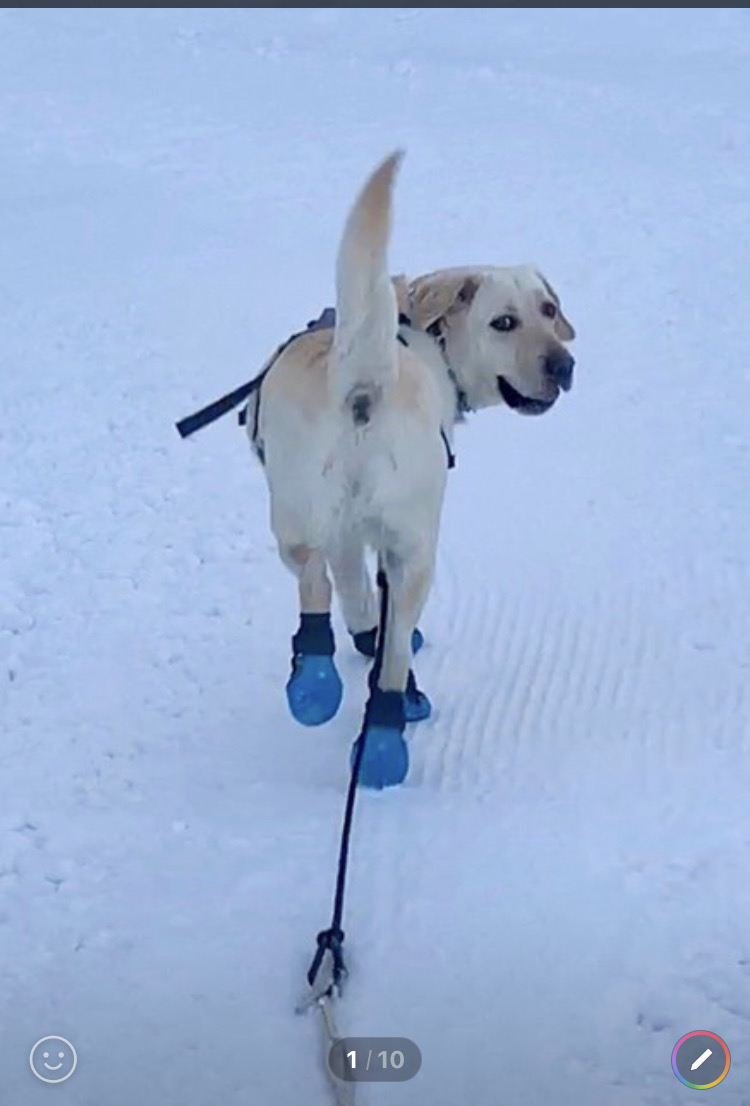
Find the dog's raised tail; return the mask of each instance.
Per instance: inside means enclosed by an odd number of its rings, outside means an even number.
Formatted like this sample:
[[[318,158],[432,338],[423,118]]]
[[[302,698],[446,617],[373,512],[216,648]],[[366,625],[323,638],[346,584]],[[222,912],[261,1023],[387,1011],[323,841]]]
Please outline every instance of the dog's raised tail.
[[[392,192],[395,179],[404,151],[395,151],[377,167],[364,185],[347,219],[338,253],[336,273],[336,328],[333,352],[333,384],[338,401],[350,412],[355,424],[364,425],[369,421],[371,412],[396,373],[398,316],[396,296],[388,270],[387,253],[392,217]]]

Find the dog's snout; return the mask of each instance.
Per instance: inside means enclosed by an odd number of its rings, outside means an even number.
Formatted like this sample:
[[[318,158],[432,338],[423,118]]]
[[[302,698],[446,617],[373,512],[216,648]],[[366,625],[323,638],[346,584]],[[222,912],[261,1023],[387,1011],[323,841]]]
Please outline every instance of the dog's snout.
[[[555,350],[547,355],[545,359],[545,372],[562,390],[567,391],[571,389],[573,381],[573,371],[575,363],[574,357],[565,350]]]

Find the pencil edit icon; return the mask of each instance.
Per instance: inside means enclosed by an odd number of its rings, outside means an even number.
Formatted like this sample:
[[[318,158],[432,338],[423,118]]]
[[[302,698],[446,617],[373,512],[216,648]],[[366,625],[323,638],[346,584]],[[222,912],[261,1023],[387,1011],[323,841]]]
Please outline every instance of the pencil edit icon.
[[[674,1047],[672,1055],[672,1065],[675,1075],[684,1085],[693,1089],[710,1089],[721,1083],[728,1073],[730,1065],[730,1053],[726,1042],[716,1034],[710,1031],[693,1031],[683,1036]]]
[[[706,1049],[694,1062],[691,1066],[691,1071],[698,1069],[712,1054],[712,1049]]]

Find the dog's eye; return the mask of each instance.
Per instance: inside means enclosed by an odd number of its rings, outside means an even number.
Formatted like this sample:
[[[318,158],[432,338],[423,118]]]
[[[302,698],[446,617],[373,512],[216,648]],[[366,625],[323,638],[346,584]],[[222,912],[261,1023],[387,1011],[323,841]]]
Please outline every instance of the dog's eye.
[[[554,319],[557,314],[557,306],[551,301],[544,301],[541,306],[541,311],[544,316],[550,319]]]
[[[519,321],[515,316],[508,314],[503,314],[491,320],[490,326],[497,331],[506,333],[515,330],[519,325]]]

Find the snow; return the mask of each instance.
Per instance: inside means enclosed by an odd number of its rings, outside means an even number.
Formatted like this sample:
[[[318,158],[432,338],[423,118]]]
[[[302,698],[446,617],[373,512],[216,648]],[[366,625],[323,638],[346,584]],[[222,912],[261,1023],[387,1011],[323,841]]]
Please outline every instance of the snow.
[[[282,340],[331,302],[334,253],[346,208],[368,169],[396,145],[408,150],[398,187],[393,269],[414,274],[453,264],[539,262],[577,327],[577,386],[548,417],[531,421],[497,410],[460,430],[418,673],[437,710],[412,736],[413,771],[403,789],[359,798],[345,930],[352,977],[338,1016],[347,1035],[410,1037],[424,1061],[413,1082],[360,1086],[361,1105],[678,1106],[691,1096],[670,1068],[673,1044],[686,1032],[705,1028],[727,1039],[733,1067],[710,1099],[719,1106],[750,1105],[750,723],[747,246],[750,223],[750,18],[747,9],[11,9],[0,11],[0,725],[0,914],[3,1101],[14,1105],[325,1105],[316,1019],[294,1017],[317,932],[328,923],[350,744],[358,730],[366,669],[339,633],[345,700],[338,719],[320,731],[301,731],[286,714],[284,692],[296,591],[273,551],[263,476],[232,416],[183,443],[173,421],[249,378]],[[70,1039],[79,1054],[75,1074],[52,1090],[29,1071],[30,1046],[49,1033]]]

